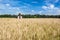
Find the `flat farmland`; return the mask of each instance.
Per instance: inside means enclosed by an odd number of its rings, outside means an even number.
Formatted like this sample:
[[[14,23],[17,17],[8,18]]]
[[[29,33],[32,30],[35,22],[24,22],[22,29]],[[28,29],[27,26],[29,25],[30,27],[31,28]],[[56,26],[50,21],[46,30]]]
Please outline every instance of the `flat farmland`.
[[[60,40],[60,19],[56,18],[25,18],[21,19],[13,18],[0,18],[0,40]]]

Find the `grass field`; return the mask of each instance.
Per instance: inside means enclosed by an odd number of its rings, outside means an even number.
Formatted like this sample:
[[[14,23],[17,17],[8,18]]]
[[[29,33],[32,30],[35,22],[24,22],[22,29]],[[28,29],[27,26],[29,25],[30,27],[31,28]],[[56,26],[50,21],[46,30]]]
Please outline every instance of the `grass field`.
[[[30,18],[25,19],[21,19],[11,18],[0,18],[0,40],[60,40],[60,19],[56,18],[32,18],[28,19]]]

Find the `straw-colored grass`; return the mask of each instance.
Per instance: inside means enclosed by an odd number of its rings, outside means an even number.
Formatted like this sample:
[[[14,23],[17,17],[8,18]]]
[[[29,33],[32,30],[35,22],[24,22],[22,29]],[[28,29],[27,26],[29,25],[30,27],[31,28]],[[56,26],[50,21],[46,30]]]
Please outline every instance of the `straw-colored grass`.
[[[28,19],[30,18],[25,19],[21,19],[9,18],[0,18],[0,40],[60,40],[60,19],[56,18],[39,18],[41,19],[37,18],[32,18]]]

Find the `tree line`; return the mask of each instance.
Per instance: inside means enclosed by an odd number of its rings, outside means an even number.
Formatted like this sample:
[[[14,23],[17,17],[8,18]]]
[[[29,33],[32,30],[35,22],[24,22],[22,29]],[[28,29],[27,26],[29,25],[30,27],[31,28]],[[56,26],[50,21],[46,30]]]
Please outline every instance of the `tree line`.
[[[24,14],[26,15],[22,14],[22,17],[25,18],[60,18],[60,15],[46,15],[34,14],[35,15],[28,14]],[[0,18],[17,18],[18,15],[14,15],[8,14],[3,14],[5,15],[0,15]]]

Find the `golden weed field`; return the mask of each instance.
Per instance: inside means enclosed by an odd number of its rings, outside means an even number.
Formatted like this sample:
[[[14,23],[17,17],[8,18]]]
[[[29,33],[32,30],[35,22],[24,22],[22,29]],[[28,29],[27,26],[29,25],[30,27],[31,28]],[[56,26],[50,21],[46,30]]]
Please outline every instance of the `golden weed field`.
[[[11,18],[0,18],[0,40],[60,40],[60,19],[56,18],[32,18],[28,19],[30,18],[25,19],[21,19]]]

